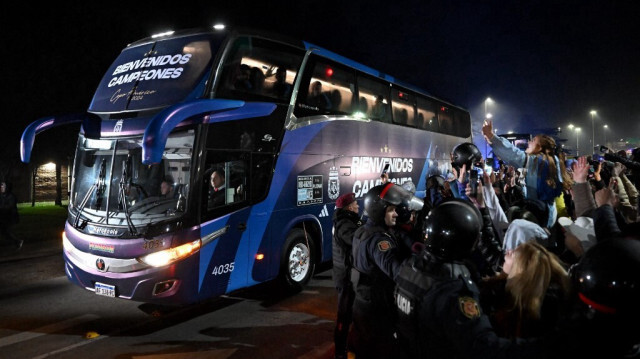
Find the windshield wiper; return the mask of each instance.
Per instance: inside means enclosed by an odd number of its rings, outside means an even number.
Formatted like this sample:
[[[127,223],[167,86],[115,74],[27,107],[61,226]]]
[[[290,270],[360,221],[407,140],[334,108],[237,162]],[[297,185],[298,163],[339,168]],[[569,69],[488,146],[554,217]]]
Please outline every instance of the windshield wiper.
[[[130,234],[134,236],[137,236],[137,231],[131,219],[131,214],[130,216],[127,200],[126,190],[131,164],[131,157],[128,153],[127,158],[124,162],[123,160],[122,170],[122,174],[120,182],[119,195],[119,201],[118,203],[119,207],[123,209],[129,230]]]
[[[78,229],[78,222],[80,218],[80,214],[83,210],[92,194],[97,190],[96,197],[96,203],[98,210],[102,203],[102,197],[104,193],[105,189],[106,167],[106,159],[102,159],[99,175],[97,180],[91,187],[87,192],[77,210],[77,213],[74,222],[73,227]]]

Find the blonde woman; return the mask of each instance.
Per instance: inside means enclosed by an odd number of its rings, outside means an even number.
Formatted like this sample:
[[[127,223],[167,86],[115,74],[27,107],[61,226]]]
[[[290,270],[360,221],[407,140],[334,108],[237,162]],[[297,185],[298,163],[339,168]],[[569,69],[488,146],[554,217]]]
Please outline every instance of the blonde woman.
[[[512,338],[524,338],[537,337],[547,332],[554,327],[566,309],[570,287],[568,274],[563,264],[556,256],[535,240],[530,240],[519,245],[513,250],[506,250],[504,256],[503,272],[501,275],[503,287],[495,285],[499,282],[494,279],[494,288],[503,289],[494,292],[493,307],[490,317],[496,331],[501,336]]]

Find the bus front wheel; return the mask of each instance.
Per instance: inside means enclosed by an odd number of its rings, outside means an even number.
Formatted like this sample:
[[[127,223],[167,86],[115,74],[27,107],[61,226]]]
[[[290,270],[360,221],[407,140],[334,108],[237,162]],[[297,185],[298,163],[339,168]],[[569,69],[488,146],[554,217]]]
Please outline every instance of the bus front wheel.
[[[295,292],[300,291],[308,283],[312,276],[315,267],[314,252],[314,245],[313,240],[310,235],[305,233],[302,229],[293,229],[288,235],[285,243],[281,266],[281,280],[285,287]]]

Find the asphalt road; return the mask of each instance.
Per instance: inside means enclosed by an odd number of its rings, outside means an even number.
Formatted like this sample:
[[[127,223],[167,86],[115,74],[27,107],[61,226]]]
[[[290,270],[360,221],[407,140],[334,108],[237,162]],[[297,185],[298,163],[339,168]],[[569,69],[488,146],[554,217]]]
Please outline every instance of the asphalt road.
[[[98,296],[91,292],[72,285],[64,276],[61,252],[8,260],[6,255],[0,263],[0,354],[3,359],[20,358],[159,358],[166,359],[189,358],[222,358],[243,359],[272,358],[331,358],[333,350],[332,338],[337,298],[329,269],[316,274],[304,291],[294,295],[279,293],[276,286],[266,284],[185,308],[164,308],[136,302]]]

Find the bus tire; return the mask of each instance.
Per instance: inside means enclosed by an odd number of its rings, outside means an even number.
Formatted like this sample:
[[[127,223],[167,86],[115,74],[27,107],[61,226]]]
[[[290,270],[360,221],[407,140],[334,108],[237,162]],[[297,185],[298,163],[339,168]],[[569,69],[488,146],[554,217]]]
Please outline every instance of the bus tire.
[[[288,290],[292,292],[298,292],[302,290],[305,285],[309,282],[313,274],[315,267],[315,258],[313,238],[307,233],[306,238],[303,229],[295,228],[289,232],[283,248],[283,252],[280,271],[281,283]]]

